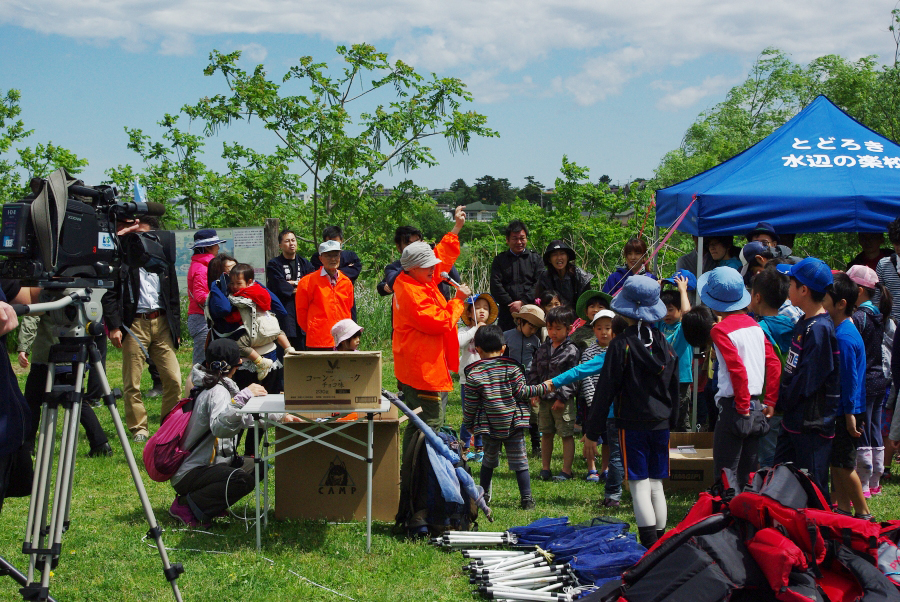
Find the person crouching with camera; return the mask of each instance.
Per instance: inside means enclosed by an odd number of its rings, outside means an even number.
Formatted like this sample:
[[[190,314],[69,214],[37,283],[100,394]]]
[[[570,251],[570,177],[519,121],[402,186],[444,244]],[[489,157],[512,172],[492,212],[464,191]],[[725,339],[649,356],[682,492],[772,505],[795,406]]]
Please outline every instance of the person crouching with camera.
[[[253,426],[253,416],[237,412],[253,397],[267,394],[265,388],[255,382],[240,391],[232,379],[242,360],[237,343],[230,339],[218,339],[211,342],[206,350],[204,363],[195,365],[191,374],[192,381],[197,384],[191,395],[195,398],[193,411],[185,431],[182,448],[192,450],[170,481],[177,495],[168,512],[175,519],[189,526],[207,526],[214,517],[226,515],[228,508],[254,489],[253,458],[235,454],[236,437],[242,430]],[[271,414],[270,419],[292,422],[300,421],[296,416]]]

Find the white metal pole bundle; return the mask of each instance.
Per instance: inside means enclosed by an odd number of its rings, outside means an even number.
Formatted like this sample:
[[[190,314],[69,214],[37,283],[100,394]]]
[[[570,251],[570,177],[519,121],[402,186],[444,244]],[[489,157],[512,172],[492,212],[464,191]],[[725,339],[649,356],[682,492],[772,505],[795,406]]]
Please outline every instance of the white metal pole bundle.
[[[475,569],[483,573],[488,572],[504,571],[507,572],[519,568],[536,566],[549,565],[546,559],[538,554],[532,553],[519,558],[506,561],[483,568]]]
[[[546,602],[572,602],[573,598],[570,594],[546,592],[539,592],[518,588],[481,587],[478,591],[484,598],[497,600],[504,599],[523,601]]]
[[[502,581],[547,575],[557,575],[570,572],[567,565],[549,565],[546,566],[503,573],[491,573],[483,578],[488,578],[492,581]]]
[[[554,583],[569,583],[575,585],[573,577],[567,574],[554,574],[554,575],[527,577],[520,579],[514,579],[495,581],[492,579],[484,583],[485,586],[508,587],[510,586],[531,589]]]
[[[567,572],[567,568],[556,565],[548,565],[550,566],[530,567],[516,571],[473,574],[469,579],[469,583],[475,584],[486,581],[507,581],[511,579],[522,579],[528,577],[536,577],[550,575],[560,575]]]
[[[488,550],[475,549],[471,550],[465,550],[461,552],[464,558],[478,559],[489,558],[497,558],[518,556],[522,556],[527,553],[524,551],[502,550]]]

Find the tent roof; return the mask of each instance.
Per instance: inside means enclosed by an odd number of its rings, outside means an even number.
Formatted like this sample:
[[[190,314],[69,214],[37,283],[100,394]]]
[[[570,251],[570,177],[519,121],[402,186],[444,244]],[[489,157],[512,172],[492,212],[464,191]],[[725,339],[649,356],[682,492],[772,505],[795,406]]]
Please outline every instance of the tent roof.
[[[745,234],[760,221],[770,222],[777,231],[789,233],[810,232],[884,232],[888,223],[900,215],[900,146],[856,121],[823,96],[819,96],[793,118],[763,140],[719,165],[680,183],[657,191],[656,226],[669,229],[694,198],[694,203],[678,230],[695,235]]]

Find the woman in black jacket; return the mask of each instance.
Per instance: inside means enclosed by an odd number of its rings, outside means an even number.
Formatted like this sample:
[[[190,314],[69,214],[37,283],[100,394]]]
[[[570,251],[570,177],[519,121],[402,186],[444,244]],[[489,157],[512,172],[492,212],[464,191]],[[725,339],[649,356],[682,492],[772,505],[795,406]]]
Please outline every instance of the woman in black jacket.
[[[562,240],[555,240],[550,242],[543,255],[543,259],[546,269],[539,278],[535,288],[534,298],[542,298],[544,291],[553,290],[558,292],[564,305],[574,309],[580,295],[591,288],[591,282],[593,275],[575,266],[575,251]]]

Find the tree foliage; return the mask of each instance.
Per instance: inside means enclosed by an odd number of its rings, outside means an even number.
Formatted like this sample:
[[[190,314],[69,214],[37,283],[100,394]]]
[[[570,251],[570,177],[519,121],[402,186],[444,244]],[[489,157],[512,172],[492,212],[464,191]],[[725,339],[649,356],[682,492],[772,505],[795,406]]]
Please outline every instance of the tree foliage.
[[[279,156],[286,161],[297,162],[312,182],[311,218],[308,231],[315,240],[323,223],[339,224],[348,229],[352,223],[371,223],[391,203],[407,197],[403,193],[393,198],[374,196],[378,174],[396,169],[406,172],[438,163],[426,141],[432,137],[442,137],[452,152],[465,152],[473,136],[496,136],[483,115],[460,108],[472,99],[463,82],[457,78],[425,77],[401,61],[390,62],[387,56],[366,43],[349,47],[339,46],[337,52],[345,66],[336,72],[309,56],[304,57],[278,81],[270,80],[263,64],[248,73],[238,66],[241,52],[225,54],[213,50],[205,75],[222,74],[229,92],[200,100],[197,104],[182,108],[192,119],[204,121],[207,136],[238,122],[256,122],[276,136]]]
[[[51,142],[37,144],[34,148],[20,145],[24,140],[32,135],[34,130],[26,129],[23,121],[20,117],[21,111],[20,103],[21,95],[17,89],[9,89],[4,96],[0,90],[0,203],[19,199],[30,193],[29,182],[32,177],[43,178],[60,167],[64,167],[72,174],[79,174],[89,161],[80,158],[74,153]]]

